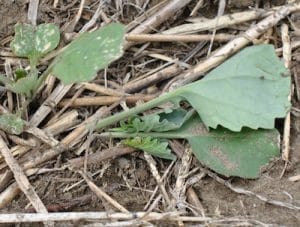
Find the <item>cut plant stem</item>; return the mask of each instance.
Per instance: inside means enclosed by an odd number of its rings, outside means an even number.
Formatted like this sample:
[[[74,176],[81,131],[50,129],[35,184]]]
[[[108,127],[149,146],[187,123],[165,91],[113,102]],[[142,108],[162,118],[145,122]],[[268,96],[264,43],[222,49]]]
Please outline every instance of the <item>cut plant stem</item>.
[[[187,135],[183,134],[179,135],[177,132],[177,134],[172,133],[172,131],[168,131],[170,132],[139,132],[135,133],[121,132],[104,132],[99,135],[99,136],[103,137],[112,138],[125,138],[142,137],[151,137],[165,139],[186,139]]]
[[[114,115],[103,119],[99,121],[96,125],[95,129],[98,130],[127,118],[134,115],[158,106],[169,101],[172,98],[176,97],[175,92],[176,91],[168,93],[167,93],[152,100],[148,102],[130,109]]]

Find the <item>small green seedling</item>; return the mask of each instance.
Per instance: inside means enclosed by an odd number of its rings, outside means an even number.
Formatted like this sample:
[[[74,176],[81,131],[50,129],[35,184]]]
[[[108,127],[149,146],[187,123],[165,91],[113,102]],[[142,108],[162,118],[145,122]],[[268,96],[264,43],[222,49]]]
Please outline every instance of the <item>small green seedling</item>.
[[[43,56],[56,48],[60,39],[60,35],[59,28],[53,24],[44,24],[37,26],[26,24],[17,24],[15,27],[15,36],[10,46],[15,56],[28,58],[30,63],[30,69],[28,72],[22,69],[16,69],[14,81],[0,74],[0,81],[5,84],[6,88],[18,94],[25,95],[28,100],[27,104],[34,98],[36,92],[48,75],[51,73],[66,83],[72,83],[92,80],[96,75],[97,71],[106,67],[113,61],[120,57],[123,53],[123,44],[125,33],[125,27],[120,24],[114,23],[92,32],[82,34],[63,49],[44,72],[40,76],[37,68],[38,62]],[[7,125],[1,128],[8,128],[12,121],[7,121]],[[23,109],[26,109],[26,104]]]
[[[26,95],[29,99],[33,95],[47,76],[51,73],[59,78],[65,83],[72,83],[92,80],[98,71],[108,66],[113,61],[119,58],[123,53],[123,42],[125,34],[125,27],[120,24],[114,23],[100,29],[87,33],[82,34],[67,46],[54,60],[40,78],[36,67],[40,58],[57,47],[60,36],[58,27],[53,24],[43,24],[36,27],[28,24],[17,24],[15,27],[15,35],[14,39],[11,43],[11,48],[16,56],[29,58],[30,64],[30,72],[25,76],[13,81],[1,75],[0,79],[8,88],[14,92]]]

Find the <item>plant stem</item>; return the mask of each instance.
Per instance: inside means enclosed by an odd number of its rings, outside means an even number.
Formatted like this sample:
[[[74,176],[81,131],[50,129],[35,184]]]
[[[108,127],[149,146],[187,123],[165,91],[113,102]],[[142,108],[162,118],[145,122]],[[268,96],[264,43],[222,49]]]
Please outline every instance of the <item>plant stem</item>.
[[[130,109],[114,115],[100,120],[96,125],[95,129],[98,130],[127,118],[133,115],[138,114],[142,112],[150,109],[157,106],[167,102],[174,98],[174,92],[170,92],[156,98],[148,102]]]
[[[125,138],[144,137],[151,137],[155,138],[172,139],[185,139],[189,136],[185,134],[179,134],[175,132],[174,134],[173,131],[169,131],[167,132],[140,132],[136,133],[118,132],[106,132],[102,133],[99,135],[100,137],[109,138]]]

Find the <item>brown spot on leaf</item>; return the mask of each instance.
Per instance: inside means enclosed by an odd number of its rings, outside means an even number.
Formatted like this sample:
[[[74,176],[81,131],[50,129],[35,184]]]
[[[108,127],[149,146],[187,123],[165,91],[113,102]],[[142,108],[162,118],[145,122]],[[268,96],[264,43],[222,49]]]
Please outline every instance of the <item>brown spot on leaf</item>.
[[[221,161],[226,168],[226,169],[231,170],[236,170],[238,166],[236,163],[234,163],[228,159],[228,158],[222,151],[219,147],[213,147],[211,150],[212,154],[219,160]]]

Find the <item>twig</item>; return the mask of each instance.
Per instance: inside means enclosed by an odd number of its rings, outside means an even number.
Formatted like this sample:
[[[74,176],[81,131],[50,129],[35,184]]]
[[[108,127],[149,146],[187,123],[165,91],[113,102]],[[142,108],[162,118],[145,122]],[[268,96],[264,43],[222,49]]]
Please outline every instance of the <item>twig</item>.
[[[37,15],[38,10],[39,0],[30,0],[28,10],[28,19],[32,25],[36,25]]]
[[[191,2],[191,0],[184,0],[186,1],[178,0],[173,0],[168,2],[168,4],[161,8],[154,14],[151,16],[137,27],[130,32],[130,34],[150,33],[151,32],[162,23],[166,20],[171,17],[174,17],[174,13],[177,12]],[[131,43],[127,43],[126,48],[130,47],[132,45]]]
[[[144,153],[145,160],[146,160],[151,170],[151,172],[157,183],[159,188],[160,189],[164,199],[169,207],[173,206],[172,205],[171,201],[168,195],[164,185],[162,181],[162,179],[156,167],[155,162],[151,155]]]
[[[34,114],[30,120],[30,124],[33,126],[38,126],[45,118],[51,111],[53,107],[57,105],[69,90],[72,86],[72,85],[73,84],[64,86],[61,82],[54,90],[51,94],[44,102]]]
[[[56,8],[58,4],[59,0],[54,0],[53,3],[53,8]]]
[[[68,112],[67,112],[60,116],[55,115],[52,119],[51,118],[43,129],[45,132],[50,133],[54,135],[57,135],[69,129],[79,123],[78,115],[79,117],[79,115],[77,111],[76,110],[72,110]]]
[[[143,210],[148,210],[148,211],[152,209],[149,209],[153,206],[152,205],[150,206],[151,203],[157,192],[159,188],[159,185],[157,185],[154,190],[150,198],[149,199],[148,203],[145,205]],[[175,161],[172,161],[172,162],[168,167],[164,173],[161,179],[163,181],[169,174],[175,163]],[[156,202],[154,201],[152,204],[153,204]],[[160,197],[160,195],[157,196]],[[156,201],[158,199],[157,197]]]
[[[80,3],[80,5],[78,11],[76,15],[73,19],[67,26],[68,27],[66,27],[64,32],[66,33],[66,32],[70,33],[68,32],[73,32],[75,28],[75,27],[80,19],[81,17],[84,6],[86,0],[81,0]]]
[[[123,99],[123,97],[109,96],[100,96],[98,97],[84,97],[78,98],[72,102],[71,101],[70,103],[71,99],[65,99],[61,101],[58,105],[58,106],[62,107],[68,104],[68,105],[72,107],[89,106],[99,106],[110,105]],[[137,101],[141,100],[145,101],[149,101],[155,98],[157,96],[153,95],[132,95],[130,96],[125,96],[124,99],[127,103],[131,104],[135,104]]]
[[[295,182],[300,180],[300,174],[298,175],[296,175],[288,178],[289,181],[291,181]]]
[[[83,84],[85,89],[96,92],[97,93],[104,95],[113,96],[123,96],[124,94],[124,92],[109,88],[93,83],[81,83]]]
[[[124,207],[116,201],[113,199],[106,193],[91,181],[82,171],[78,171],[85,180],[87,183],[89,187],[100,199],[104,199],[108,202],[114,207],[120,211],[124,213],[129,213],[129,211]]]
[[[216,29],[220,29],[229,27],[233,25],[240,24],[249,21],[263,18],[268,16],[280,7],[274,7],[267,11],[263,9],[259,9],[247,11],[240,12],[227,15],[220,16],[219,19],[217,18],[210,19],[196,18],[189,19],[187,20],[193,23],[191,25],[191,23],[180,25],[164,31],[161,33],[166,34],[172,35],[179,34],[190,34],[202,31],[212,30],[216,28]],[[217,20],[219,20],[218,24],[217,22],[216,24]]]
[[[129,33],[130,32],[134,29],[139,26],[147,20],[148,18],[153,16],[158,11],[169,3],[169,1],[167,0],[163,0],[158,2],[157,3],[157,4],[152,7],[146,11],[147,12],[141,14],[140,16],[136,18],[128,24],[126,25],[126,29]],[[139,32],[142,33],[144,32]]]
[[[21,190],[16,182],[15,182],[10,185],[2,192],[1,191],[0,198],[0,209],[6,208],[4,207],[17,196],[21,191]]]
[[[225,0],[219,0],[218,10],[217,14],[215,27],[214,27],[210,42],[210,44],[208,48],[207,56],[209,56],[211,54],[211,50],[213,45],[213,43],[215,39],[217,28],[218,23],[219,25],[219,20],[222,15],[223,15],[225,10],[226,2]]]
[[[14,177],[20,188],[29,200],[37,212],[43,213],[47,213],[48,212],[46,208],[42,202],[27,178],[22,169],[14,158],[1,136],[0,137],[0,150],[7,164],[13,173]]]
[[[271,27],[272,27],[276,24],[282,19],[291,13],[295,11],[300,10],[300,3],[288,5],[282,7],[273,14],[262,20],[262,21],[248,29],[244,34],[234,39],[218,50],[210,57],[205,61],[200,63],[190,70],[178,76],[178,80],[170,85],[170,90],[175,89],[196,80],[206,72],[224,61],[228,57],[235,53],[239,50],[245,46],[250,42],[262,34]]]
[[[85,32],[89,30],[97,21],[100,15],[101,15],[102,9],[104,3],[103,1],[99,1],[99,4],[94,14],[93,13],[93,17],[81,28],[80,32]]]
[[[197,4],[196,5],[193,9],[191,13],[190,14],[191,17],[195,16],[196,12],[201,8],[204,2],[204,0],[198,0]]]
[[[125,38],[126,38],[127,41],[132,42],[198,42],[202,41],[211,40],[212,36],[212,35],[205,34],[195,35],[176,35],[156,34],[127,34]],[[228,34],[223,33],[225,34],[219,34],[215,35],[214,40],[222,42],[226,42],[230,40],[235,36]]]
[[[291,49],[290,40],[288,32],[289,29],[287,24],[282,24],[281,28],[282,40],[282,44],[283,56],[284,64],[287,69],[290,69],[291,61]],[[291,119],[290,112],[288,112],[285,119],[284,124],[283,138],[282,145],[282,156],[283,160],[287,163],[289,161],[290,141],[290,129]],[[289,100],[290,102],[291,100],[291,90],[288,98]],[[285,174],[283,170],[282,175]],[[286,169],[285,167],[284,170]]]
[[[179,168],[178,175],[176,179],[175,187],[172,194],[174,198],[173,202],[173,206],[178,208],[180,212],[186,212],[185,207],[186,209],[185,203],[186,205],[186,195],[185,197],[186,191],[185,180],[190,168],[192,159],[192,152],[190,147],[186,149],[185,150],[181,159],[181,163]]]
[[[196,208],[199,213],[204,217],[206,216],[205,214],[205,210],[203,206],[198,197],[198,196],[192,186],[187,189],[187,198],[188,202],[194,206],[194,210]]]
[[[169,212],[165,213],[151,212],[150,213],[144,212],[118,213],[96,212],[55,212],[46,214],[36,213],[28,213],[6,214],[0,214],[0,223],[21,223],[30,222],[28,223],[47,221],[80,221],[84,220],[95,221],[104,221],[111,222],[111,220],[136,220],[136,219],[148,221],[171,221],[196,222],[200,223],[205,222],[214,224],[221,223],[232,224],[237,223],[242,223],[248,225],[254,224],[258,225],[267,226],[267,225],[259,221],[252,219],[234,217],[224,218],[216,218],[189,216],[180,216],[180,213],[176,212]]]

